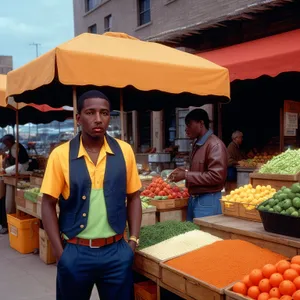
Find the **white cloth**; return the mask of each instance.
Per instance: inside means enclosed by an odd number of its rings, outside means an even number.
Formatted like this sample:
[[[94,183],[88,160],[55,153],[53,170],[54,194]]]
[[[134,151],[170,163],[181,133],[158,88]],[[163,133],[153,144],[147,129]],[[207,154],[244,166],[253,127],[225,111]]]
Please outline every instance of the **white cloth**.
[[[20,174],[24,173],[28,170],[29,166],[29,162],[25,162],[27,163],[21,164],[19,162],[18,167],[18,173],[20,173]],[[16,165],[12,165],[14,166],[11,166],[5,169],[6,174],[11,175],[17,174],[16,173]]]

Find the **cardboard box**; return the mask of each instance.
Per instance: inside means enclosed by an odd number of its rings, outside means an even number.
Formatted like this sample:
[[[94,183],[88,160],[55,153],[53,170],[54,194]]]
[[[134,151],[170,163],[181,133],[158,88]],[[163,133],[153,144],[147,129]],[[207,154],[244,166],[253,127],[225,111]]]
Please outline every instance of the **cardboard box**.
[[[46,264],[54,264],[56,261],[55,257],[53,256],[52,249],[50,243],[50,242],[46,233],[45,230],[44,230],[40,228],[39,231],[39,255],[41,260]]]

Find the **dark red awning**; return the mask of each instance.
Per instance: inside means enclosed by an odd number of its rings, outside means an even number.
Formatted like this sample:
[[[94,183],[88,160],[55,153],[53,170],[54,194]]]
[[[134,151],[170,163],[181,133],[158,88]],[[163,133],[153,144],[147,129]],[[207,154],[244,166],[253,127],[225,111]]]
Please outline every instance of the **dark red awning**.
[[[300,72],[300,29],[276,35],[228,47],[206,52],[196,54],[217,64],[229,69],[230,76],[230,80],[233,81],[237,79],[254,79],[264,75],[268,75],[274,77],[283,72],[297,71]]]

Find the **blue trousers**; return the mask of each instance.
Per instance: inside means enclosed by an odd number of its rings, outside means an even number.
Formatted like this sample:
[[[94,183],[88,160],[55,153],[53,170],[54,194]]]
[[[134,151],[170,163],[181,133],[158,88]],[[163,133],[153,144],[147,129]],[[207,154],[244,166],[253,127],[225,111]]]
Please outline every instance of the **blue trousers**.
[[[215,215],[222,214],[222,211],[220,202],[221,196],[221,192],[216,192],[218,193],[212,193],[194,196],[190,196],[188,204],[187,221],[193,222],[193,218],[198,218]]]
[[[131,300],[133,295],[133,289],[132,268],[134,253],[126,241],[123,239],[118,242],[99,248],[95,248],[67,243],[57,266],[57,300],[89,300],[91,295],[92,290],[95,284],[101,300]]]

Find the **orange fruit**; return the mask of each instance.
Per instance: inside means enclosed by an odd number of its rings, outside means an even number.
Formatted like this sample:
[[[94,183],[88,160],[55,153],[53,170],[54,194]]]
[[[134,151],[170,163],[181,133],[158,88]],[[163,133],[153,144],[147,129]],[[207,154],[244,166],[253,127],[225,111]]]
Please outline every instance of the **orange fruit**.
[[[270,278],[271,275],[277,272],[276,266],[272,264],[266,264],[262,269],[263,276],[267,278]]]
[[[292,296],[296,291],[296,287],[293,282],[292,282],[288,280],[285,280],[281,282],[279,286],[279,290],[282,295],[288,295]]]
[[[258,285],[261,280],[263,279],[263,275],[261,270],[259,269],[254,269],[254,271],[253,269],[249,275],[249,278],[251,282],[255,285]]]
[[[280,283],[284,280],[283,276],[279,273],[276,273],[272,274],[269,280],[270,280],[270,285],[271,283],[272,287],[279,287]]]
[[[248,291],[247,295],[251,298],[253,299],[257,299],[260,294],[260,291],[258,287],[257,286],[253,286],[249,288]]]
[[[286,270],[290,268],[290,263],[287,261],[285,260],[283,260],[279,262],[276,267],[277,267],[277,272],[283,274]]]
[[[260,281],[258,286],[260,291],[263,292],[268,292],[270,291],[272,287],[269,281],[270,280],[266,278],[264,279],[263,279]]]
[[[264,292],[265,293],[261,293],[258,297],[257,300],[269,300],[270,297],[268,293]]]
[[[293,281],[293,282],[298,290],[299,288],[300,290],[300,276],[296,277]]]
[[[297,291],[293,294],[293,295],[291,299],[296,300],[300,300],[300,290],[299,290]]]
[[[297,255],[293,257],[291,261],[292,264],[299,264],[300,266],[300,255]]]
[[[281,297],[281,292],[280,294],[279,288],[275,287],[271,289],[269,293],[270,297],[279,298]]]
[[[233,289],[234,292],[237,293],[244,295],[247,295],[247,287],[245,283],[241,282],[238,282],[234,284]]]
[[[288,295],[285,295],[281,297],[280,300],[292,300],[292,297]]]
[[[298,264],[292,264],[291,263],[290,268],[296,270],[300,276],[300,265]]]
[[[272,297],[272,298],[267,299],[269,300],[280,300],[280,299],[276,297]]]
[[[248,287],[254,286],[253,285],[249,278],[249,275],[247,275],[243,277],[242,282],[246,284],[247,288]]]
[[[286,280],[288,280],[292,281],[297,277],[299,276],[298,272],[296,270],[292,269],[287,269],[283,274],[283,278]]]

